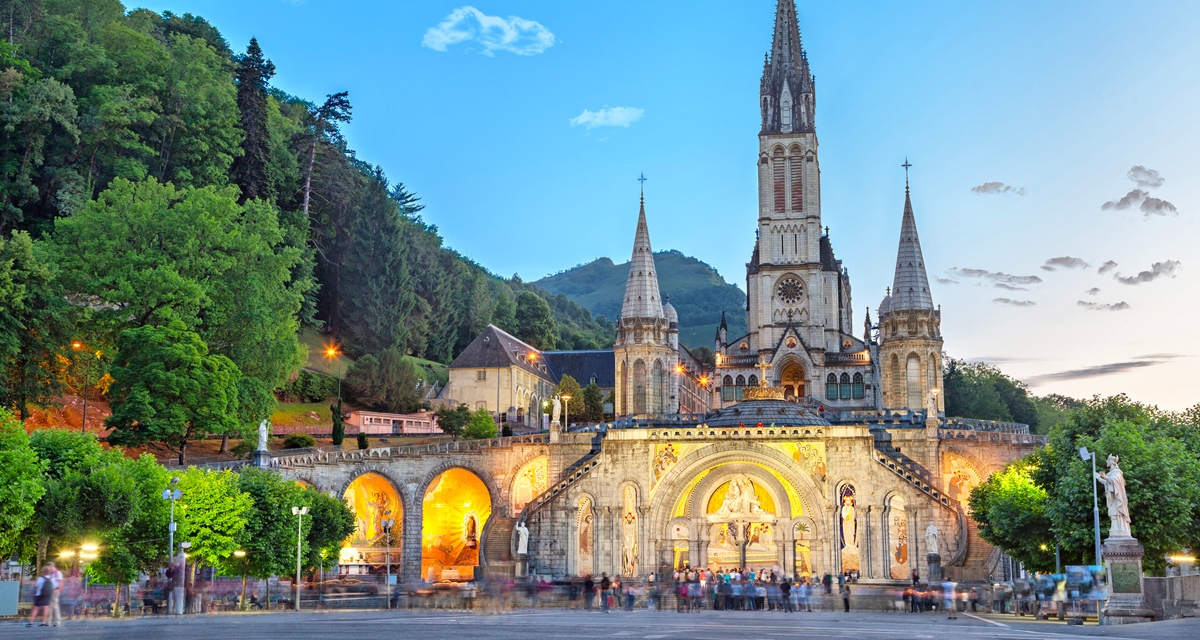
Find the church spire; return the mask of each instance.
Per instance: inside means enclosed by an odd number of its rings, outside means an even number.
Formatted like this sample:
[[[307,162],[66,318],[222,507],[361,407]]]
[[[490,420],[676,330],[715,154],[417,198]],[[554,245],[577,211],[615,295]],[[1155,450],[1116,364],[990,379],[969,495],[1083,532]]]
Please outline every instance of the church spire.
[[[806,54],[802,47],[794,0],[778,0],[770,53],[768,59],[764,61],[764,69],[760,87],[760,100],[762,112],[762,133],[780,133],[809,132],[813,130],[814,80],[809,71]]]
[[[911,198],[906,176],[905,200],[895,273],[890,299],[890,310],[930,310],[934,309],[911,201]]]
[[[626,288],[620,319],[633,318],[655,319],[665,318],[646,219],[643,194],[640,204],[640,208]]]

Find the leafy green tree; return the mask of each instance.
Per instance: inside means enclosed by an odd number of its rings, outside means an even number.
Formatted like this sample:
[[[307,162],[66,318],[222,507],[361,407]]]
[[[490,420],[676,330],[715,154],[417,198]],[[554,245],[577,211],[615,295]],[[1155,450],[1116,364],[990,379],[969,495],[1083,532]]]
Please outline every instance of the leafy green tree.
[[[352,400],[357,404],[373,410],[397,413],[407,413],[420,408],[422,381],[412,363],[397,349],[387,349],[376,355],[366,355],[358,358],[347,374],[345,382]]]
[[[948,359],[943,375],[947,415],[979,419],[1003,421],[1017,421],[1036,429],[1038,425],[1038,413],[1024,384],[1006,375],[995,367],[982,363],[968,363],[958,360]]]
[[[336,403],[331,405],[330,409],[332,417],[332,443],[336,446],[340,446],[344,443],[345,431],[343,416],[343,404],[341,398],[338,398]]]
[[[41,196],[36,183],[39,179],[39,173],[46,161],[47,147],[53,146],[55,137],[65,138],[68,143],[79,143],[79,134],[74,93],[71,88],[52,78],[33,81],[22,89],[10,92],[8,99],[0,104],[0,171],[0,232],[6,232],[25,218],[23,207],[36,202]]]
[[[291,507],[308,506],[310,494],[301,486],[274,473],[247,466],[236,477],[239,490],[251,499],[251,505],[245,515],[245,525],[237,535],[236,545],[246,552],[244,560],[226,556],[218,564],[223,572],[241,576],[245,572],[256,578],[265,579],[275,575],[287,575],[295,569],[297,528],[296,517],[291,512]]]
[[[163,534],[169,523],[169,505],[161,497],[161,491],[169,486],[169,474],[150,454],[144,454],[135,460],[118,458],[89,478],[90,494],[95,500],[86,508],[107,516],[95,528],[94,532],[102,547],[99,557],[87,567],[89,575],[95,581],[108,584],[131,584],[142,574],[152,572],[164,565],[169,552]]]
[[[303,173],[303,192],[302,209],[304,216],[308,218],[311,195],[311,188],[318,148],[338,143],[341,139],[340,126],[351,121],[352,107],[348,98],[348,92],[340,92],[334,94],[330,94],[321,106],[309,109],[308,114],[307,130],[302,139],[302,143],[307,152],[306,168]]]
[[[536,294],[527,291],[522,293],[517,297],[516,304],[515,320],[517,331],[516,336],[522,340],[539,349],[553,349],[555,344],[555,326],[554,319],[549,306],[546,301]]]
[[[470,440],[494,438],[497,434],[496,424],[491,415],[486,409],[481,408],[470,414],[470,419],[462,434],[463,438]]]
[[[1001,471],[994,474],[973,490],[970,499],[971,517],[980,524],[980,536],[989,543],[1002,549],[1029,569],[1035,571],[1049,571],[1055,569],[1053,525],[1047,513],[1049,497],[1045,489],[1033,480],[1032,473],[1038,462],[1038,455],[1034,454],[1011,464]]]
[[[303,498],[310,509],[310,525],[305,566],[311,569],[330,569],[337,561],[342,543],[355,531],[356,525],[353,513],[342,500],[328,496],[313,488],[305,487]]]
[[[33,521],[36,504],[45,492],[43,484],[43,464],[32,447],[23,425],[4,409],[0,408],[0,486],[5,487],[0,493],[0,557],[8,558],[17,548],[20,535]]]
[[[1069,420],[1071,412],[1084,407],[1085,402],[1077,399],[1057,394],[1052,394],[1042,397],[1031,397],[1038,415],[1037,428],[1030,431],[1042,435],[1046,435],[1056,426]]]
[[[235,160],[232,167],[233,181],[241,188],[243,201],[253,199],[269,199],[274,197],[275,191],[269,167],[270,142],[268,104],[268,93],[269,83],[275,72],[274,64],[265,58],[256,38],[252,38],[245,54],[237,57],[235,78],[241,127],[245,136],[241,142],[242,155]]]
[[[599,386],[594,382],[588,384],[588,386],[583,388],[582,392],[586,415],[589,421],[598,422],[603,419],[603,403],[604,405],[603,393]]]
[[[186,464],[186,450],[189,441],[211,434],[227,434],[238,428],[237,382],[241,374],[227,357],[209,354],[208,348],[198,335],[185,329],[177,319],[165,327],[147,326],[122,332],[117,342],[117,351],[111,373],[114,379],[110,392],[112,414],[105,422],[111,430],[109,442],[126,445],[157,444],[177,454],[181,465]]]
[[[563,415],[564,422],[569,420],[571,416],[576,416],[576,419],[581,419],[587,415],[587,409],[583,395],[582,389],[578,383],[572,376],[564,374],[557,385],[554,390],[553,395],[558,396],[569,395],[570,399],[567,407],[565,407],[567,415]]]
[[[28,418],[28,403],[48,404],[61,392],[63,367],[71,324],[68,306],[62,291],[57,285],[53,271],[40,243],[35,244],[26,232],[14,232],[9,240],[0,239],[0,299],[6,302],[0,306],[0,407],[10,407],[23,420]]]
[[[466,404],[461,404],[453,409],[444,406],[439,408],[435,413],[438,427],[443,433],[457,438],[462,436],[471,420],[472,414]]]
[[[216,567],[238,549],[241,534],[247,525],[254,502],[253,497],[242,491],[239,485],[239,475],[227,470],[223,471],[206,470],[193,467],[180,475],[178,486],[183,495],[178,504],[176,515],[178,531],[177,540],[190,542],[189,555],[205,565]]]

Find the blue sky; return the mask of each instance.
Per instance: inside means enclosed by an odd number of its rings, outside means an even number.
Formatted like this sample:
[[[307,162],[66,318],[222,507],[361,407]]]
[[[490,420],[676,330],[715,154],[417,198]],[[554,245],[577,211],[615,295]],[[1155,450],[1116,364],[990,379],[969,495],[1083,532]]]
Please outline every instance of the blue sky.
[[[953,357],[991,360],[1042,392],[1084,396],[1122,392],[1173,409],[1200,402],[1192,381],[1200,377],[1200,339],[1195,332],[1200,263],[1195,261],[1200,97],[1200,2],[979,2],[800,2],[802,38],[816,78],[824,219],[853,282],[856,324],[890,284],[903,197],[903,159],[911,159],[914,206],[936,301],[943,306],[946,350]],[[348,89],[356,110],[346,134],[359,154],[420,194],[448,244],[495,272],[531,280],[601,256],[627,260],[636,219],[638,172],[646,172],[647,208],[655,249],[678,249],[714,265],[730,282],[741,283],[753,241],[758,80],[772,28],[775,0],[575,3],[506,0],[393,2],[358,0],[155,0],[139,6],[202,15],[218,26],[237,50],[255,35],[278,67],[277,87],[311,99]],[[497,27],[483,37],[456,36],[478,16],[511,30],[508,42]],[[1043,267],[1052,258],[1077,258],[1076,266]]]

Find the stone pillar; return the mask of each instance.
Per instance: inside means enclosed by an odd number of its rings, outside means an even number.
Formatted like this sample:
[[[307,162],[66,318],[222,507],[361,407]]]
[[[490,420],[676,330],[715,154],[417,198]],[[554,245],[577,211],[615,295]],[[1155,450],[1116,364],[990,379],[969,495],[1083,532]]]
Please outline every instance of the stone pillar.
[[[1110,537],[1103,542],[1103,556],[1108,568],[1109,599],[1102,613],[1102,624],[1124,624],[1153,621],[1155,612],[1145,607],[1143,586],[1142,559],[1145,550],[1134,537],[1116,538]]]
[[[860,549],[862,549],[862,556],[860,560],[860,571],[864,577],[875,578],[874,564],[872,560],[873,555],[872,550],[873,546],[872,525],[872,517],[875,507],[870,505],[866,507],[866,513],[862,520],[865,523],[863,539],[860,544]]]
[[[930,585],[940,584],[943,580],[943,574],[940,555],[937,553],[929,553],[927,556],[927,583]]]
[[[401,549],[401,571],[397,581],[415,581],[425,579],[421,574],[422,546],[423,503],[423,496],[416,495],[418,486],[414,483],[410,483],[403,488],[405,495],[405,507],[403,515],[403,523]]]

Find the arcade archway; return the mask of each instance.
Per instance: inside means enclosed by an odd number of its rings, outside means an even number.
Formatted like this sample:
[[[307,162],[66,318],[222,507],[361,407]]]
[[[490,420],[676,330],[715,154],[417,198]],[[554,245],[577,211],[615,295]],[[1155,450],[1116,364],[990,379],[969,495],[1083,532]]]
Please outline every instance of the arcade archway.
[[[802,400],[806,397],[805,376],[803,368],[796,362],[792,361],[787,363],[783,368],[780,375],[781,385],[785,391],[785,396],[789,399],[794,398]]]
[[[400,565],[403,530],[403,504],[395,486],[384,476],[373,472],[364,474],[353,480],[342,495],[347,507],[354,513],[356,529],[344,542],[339,555],[338,568],[339,575],[381,574],[385,572],[389,554],[393,570]],[[387,522],[392,520],[389,539]]]
[[[485,483],[472,472],[461,468],[451,468],[436,476],[425,492],[422,515],[422,543],[421,574],[428,581],[474,579],[476,568],[480,565],[483,531],[492,510],[491,496]]]

